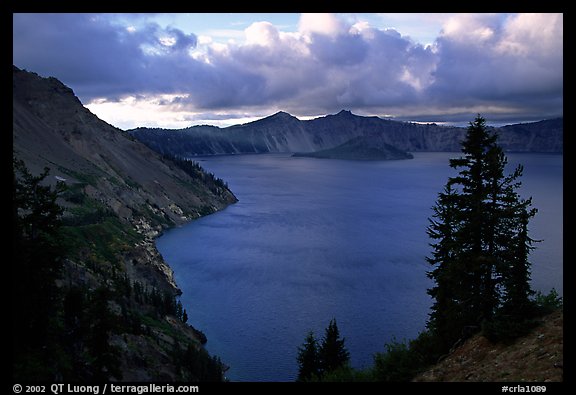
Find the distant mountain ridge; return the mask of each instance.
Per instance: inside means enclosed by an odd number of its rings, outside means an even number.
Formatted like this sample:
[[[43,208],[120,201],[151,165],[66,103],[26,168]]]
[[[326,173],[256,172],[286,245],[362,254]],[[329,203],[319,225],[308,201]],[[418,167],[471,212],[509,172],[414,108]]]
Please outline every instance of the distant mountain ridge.
[[[421,124],[384,119],[374,116],[367,117],[353,114],[349,111],[343,110],[338,113],[309,120],[301,120],[283,111],[249,123],[222,128],[204,125],[175,130],[155,128],[138,128],[127,131],[157,152],[186,156],[225,154],[289,152],[312,152],[334,148],[356,137],[369,136],[403,151],[414,152],[439,151],[459,151],[461,147],[460,143],[466,132],[466,128],[431,124]],[[517,124],[494,128],[500,135],[499,142],[505,151],[563,153],[563,117],[531,123]]]

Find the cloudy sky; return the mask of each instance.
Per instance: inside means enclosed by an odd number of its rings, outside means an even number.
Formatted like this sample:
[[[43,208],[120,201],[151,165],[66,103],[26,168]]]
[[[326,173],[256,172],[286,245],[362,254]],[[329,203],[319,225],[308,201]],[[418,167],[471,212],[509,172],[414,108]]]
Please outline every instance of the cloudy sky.
[[[228,125],[250,121],[283,110],[302,119],[348,110],[359,115],[374,115],[412,121],[465,124],[480,113],[492,124],[534,121],[563,115],[563,14],[257,14],[13,14],[13,63],[18,67],[46,76],[54,76],[73,89],[84,105],[103,120],[123,129],[144,126],[179,128],[197,124]]]

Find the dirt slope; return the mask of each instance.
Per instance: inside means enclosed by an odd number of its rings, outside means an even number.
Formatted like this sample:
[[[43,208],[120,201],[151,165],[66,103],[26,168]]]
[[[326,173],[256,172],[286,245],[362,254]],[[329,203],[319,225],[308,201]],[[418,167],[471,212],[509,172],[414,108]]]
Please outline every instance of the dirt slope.
[[[427,371],[417,376],[413,381],[497,382],[501,381],[514,382],[558,382],[563,381],[563,311],[559,310],[543,318],[543,323],[526,336],[520,338],[508,345],[491,343],[485,337],[478,335],[471,338],[442,361]]]

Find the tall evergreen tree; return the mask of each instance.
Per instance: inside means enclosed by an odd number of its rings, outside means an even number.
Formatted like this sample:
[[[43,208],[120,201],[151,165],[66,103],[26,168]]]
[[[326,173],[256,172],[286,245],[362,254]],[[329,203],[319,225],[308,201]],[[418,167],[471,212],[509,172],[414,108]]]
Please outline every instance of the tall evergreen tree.
[[[335,319],[331,319],[329,326],[326,329],[320,345],[314,336],[313,332],[309,332],[303,345],[298,348],[298,354],[297,359],[299,367],[298,381],[322,380],[326,375],[346,366],[350,359],[349,353],[345,347],[345,339],[340,337],[339,330]]]
[[[465,316],[467,313],[462,302],[465,298],[465,290],[459,285],[465,277],[464,267],[458,264],[458,254],[459,248],[457,235],[458,231],[458,215],[456,203],[458,196],[448,183],[443,192],[439,194],[437,204],[433,209],[434,213],[427,231],[429,237],[438,242],[430,244],[434,249],[432,256],[426,258],[427,262],[436,267],[428,273],[428,277],[435,280],[436,285],[428,290],[428,294],[435,300],[432,306],[428,327],[440,342],[443,349],[450,346],[454,338],[458,338],[466,320]]]
[[[490,254],[494,247],[493,237],[495,212],[490,194],[495,194],[490,189],[502,176],[503,167],[496,158],[496,144],[497,136],[488,132],[484,118],[478,116],[469,126],[466,137],[462,144],[462,151],[466,156],[456,159],[450,159],[450,166],[455,169],[460,169],[458,176],[449,178],[448,184],[456,188],[458,195],[459,235],[458,239],[460,250],[460,265],[465,265],[466,278],[464,282],[465,290],[464,309],[468,312],[465,324],[473,327],[484,319],[490,319],[496,303],[495,288],[492,278],[494,265],[494,256]]]
[[[298,354],[297,358],[299,369],[297,381],[307,381],[320,378],[320,364],[318,347],[318,343],[314,336],[313,332],[309,332],[305,340],[305,342],[298,350]]]
[[[61,302],[61,293],[55,281],[60,278],[63,264],[63,244],[58,240],[60,219],[63,209],[55,203],[62,186],[53,189],[45,183],[50,169],[45,168],[43,173],[37,176],[32,175],[21,160],[13,158],[13,244],[12,267],[13,328],[14,378],[18,378],[52,380],[57,369],[54,362],[57,358],[57,339],[60,322],[56,313]]]
[[[505,154],[497,144],[497,135],[488,130],[484,118],[478,116],[470,125],[462,145],[463,157],[450,160],[450,166],[459,171],[457,176],[449,178],[444,190],[438,197],[427,233],[434,241],[432,255],[426,259],[435,268],[427,274],[436,283],[428,292],[435,300],[428,324],[429,329],[448,347],[467,333],[467,328],[479,329],[482,322],[492,322],[498,310],[529,306],[529,268],[528,255],[534,240],[528,237],[527,228],[529,219],[535,215],[536,209],[530,209],[531,199],[524,200],[516,193],[521,184],[518,179],[522,174],[522,166],[517,167],[512,174],[505,176],[504,171],[507,161]]]
[[[324,373],[330,372],[348,363],[350,358],[349,353],[345,347],[345,339],[340,337],[339,330],[335,319],[332,319],[328,327],[326,328],[324,337],[319,350],[319,354],[321,370]]]
[[[528,259],[530,251],[534,249],[533,244],[536,241],[528,236],[528,221],[537,213],[537,209],[530,208],[532,199],[521,200],[513,187],[518,184],[508,185],[503,199],[504,203],[500,219],[506,222],[508,233],[501,236],[509,241],[506,248],[500,251],[502,266],[500,270],[502,290],[503,290],[501,312],[516,320],[531,313],[532,305],[529,299],[534,293],[530,287],[530,263]],[[520,166],[517,170],[519,175],[523,172]]]

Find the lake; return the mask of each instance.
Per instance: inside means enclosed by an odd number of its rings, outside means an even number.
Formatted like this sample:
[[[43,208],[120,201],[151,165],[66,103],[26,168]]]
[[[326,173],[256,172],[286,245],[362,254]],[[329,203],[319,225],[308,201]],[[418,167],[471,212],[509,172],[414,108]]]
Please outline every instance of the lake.
[[[384,351],[384,344],[390,341],[415,338],[424,328],[432,301],[425,291],[433,285],[425,274],[431,268],[424,259],[431,251],[426,230],[437,196],[449,177],[457,173],[447,165],[449,158],[459,157],[461,153],[415,153],[412,160],[369,162],[293,158],[288,154],[243,155],[196,158],[204,168],[225,180],[240,201],[222,211],[170,230],[157,240],[157,247],[175,273],[176,280],[183,292],[181,300],[188,313],[189,322],[206,333],[208,340],[206,348],[230,366],[227,376],[231,381],[293,381],[297,375],[297,350],[310,330],[320,339],[332,318],[336,319],[355,368],[371,366],[374,353]],[[543,240],[531,254],[533,288],[546,293],[553,287],[563,295],[563,156],[548,154],[509,154],[508,174],[518,162],[524,165],[522,196],[533,196],[533,206],[540,210],[530,223],[530,237]]]

